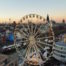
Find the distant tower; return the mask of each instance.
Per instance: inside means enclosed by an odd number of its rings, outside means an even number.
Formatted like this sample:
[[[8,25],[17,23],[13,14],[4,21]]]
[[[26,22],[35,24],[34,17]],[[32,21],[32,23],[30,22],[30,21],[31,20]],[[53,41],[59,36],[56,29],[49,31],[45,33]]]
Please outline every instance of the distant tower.
[[[49,15],[47,13],[47,22],[49,22]]]

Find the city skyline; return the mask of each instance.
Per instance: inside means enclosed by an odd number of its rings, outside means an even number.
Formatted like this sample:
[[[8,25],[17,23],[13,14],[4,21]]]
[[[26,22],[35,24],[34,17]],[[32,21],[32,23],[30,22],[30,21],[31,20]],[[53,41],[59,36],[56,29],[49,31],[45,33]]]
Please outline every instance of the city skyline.
[[[45,19],[48,13],[50,17],[50,19],[52,19],[59,22],[63,20],[61,19],[65,19],[66,21],[66,10],[65,5],[66,7],[66,1],[64,0],[0,0],[0,22],[7,21],[8,21],[9,17],[10,18],[13,20],[17,20],[17,21],[23,17],[24,16],[28,14],[34,13],[42,16],[43,16]]]

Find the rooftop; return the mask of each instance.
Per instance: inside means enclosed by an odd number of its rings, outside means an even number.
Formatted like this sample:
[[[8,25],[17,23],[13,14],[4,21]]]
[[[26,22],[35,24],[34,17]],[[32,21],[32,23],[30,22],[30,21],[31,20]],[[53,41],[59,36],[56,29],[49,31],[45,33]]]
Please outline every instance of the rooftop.
[[[64,41],[63,41],[56,42],[57,45],[66,46],[66,43]]]

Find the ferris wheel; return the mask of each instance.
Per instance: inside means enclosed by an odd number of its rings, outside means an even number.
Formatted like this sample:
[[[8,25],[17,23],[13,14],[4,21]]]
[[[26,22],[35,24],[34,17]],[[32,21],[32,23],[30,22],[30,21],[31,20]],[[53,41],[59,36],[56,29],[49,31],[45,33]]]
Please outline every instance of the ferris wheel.
[[[42,66],[40,65],[44,63],[51,57],[53,44],[54,44],[54,33],[52,29],[52,25],[53,24],[49,23],[45,26],[43,27],[45,27],[44,30],[46,32],[42,33],[41,30],[42,25],[34,24],[30,22],[31,23],[26,24],[22,24],[22,22],[20,25],[16,25],[16,27],[14,32],[14,36],[15,40],[14,38],[14,44],[17,52],[19,56],[21,56],[22,61],[23,59],[22,66],[26,64],[28,65],[32,65],[37,66],[35,65]],[[50,27],[52,35],[48,35],[49,33],[50,32],[46,33],[48,30],[49,32],[49,27]],[[51,44],[47,41],[51,40],[49,39],[52,38],[52,41],[53,43]],[[17,27],[21,26],[21,28],[20,29]]]

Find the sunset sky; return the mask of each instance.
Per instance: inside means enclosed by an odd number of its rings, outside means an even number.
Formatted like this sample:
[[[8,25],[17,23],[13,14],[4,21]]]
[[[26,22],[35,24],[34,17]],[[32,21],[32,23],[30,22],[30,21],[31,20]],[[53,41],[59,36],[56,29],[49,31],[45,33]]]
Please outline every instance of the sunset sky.
[[[49,14],[50,18],[51,19],[55,20],[59,22],[63,20],[61,19],[65,19],[66,21],[66,0],[0,0],[0,22],[2,22],[6,21],[7,22],[10,17],[12,20],[18,20],[22,17],[27,14],[33,13],[38,14],[45,17],[46,19],[46,15]]]

